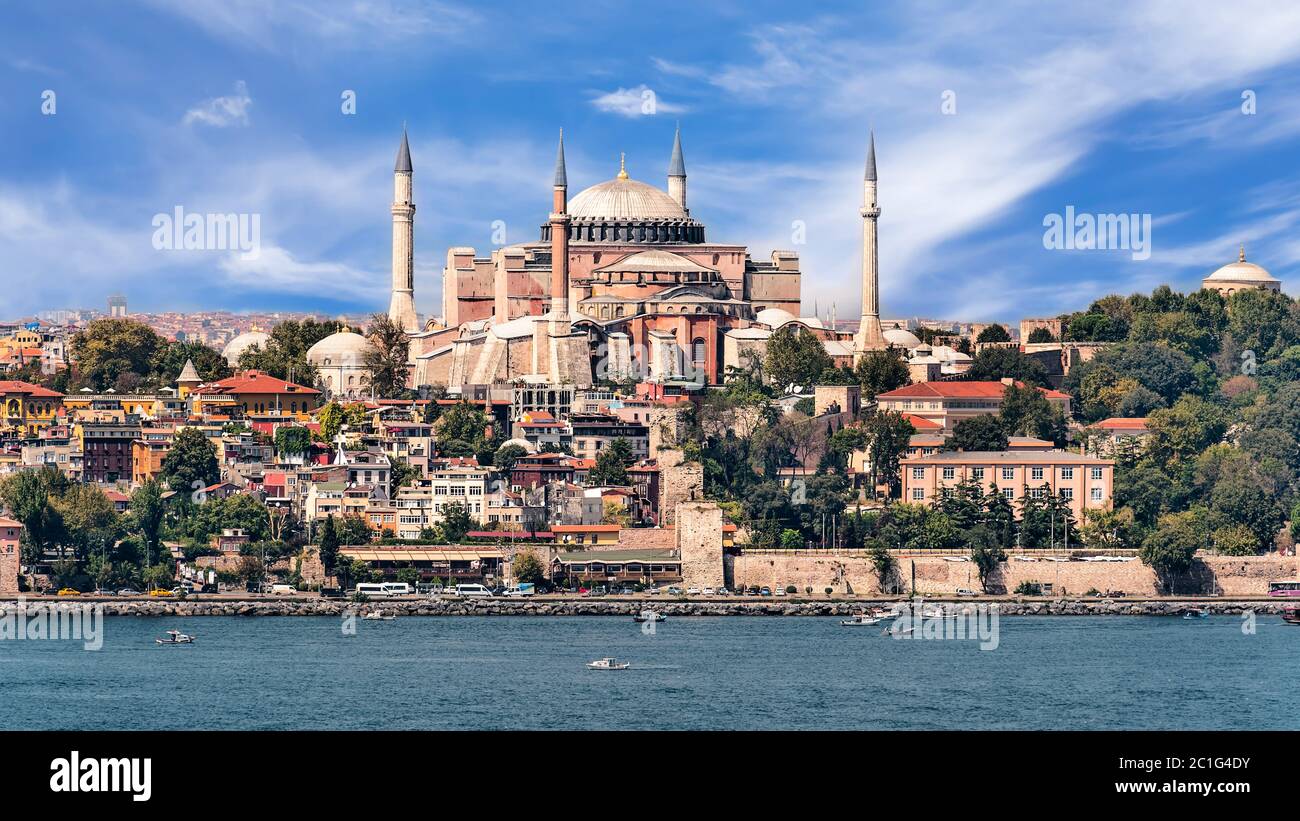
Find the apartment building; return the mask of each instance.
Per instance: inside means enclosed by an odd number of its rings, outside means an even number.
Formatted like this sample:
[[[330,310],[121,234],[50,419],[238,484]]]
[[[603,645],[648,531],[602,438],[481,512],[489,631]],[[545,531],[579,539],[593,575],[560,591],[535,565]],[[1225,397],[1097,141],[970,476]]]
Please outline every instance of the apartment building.
[[[933,505],[942,495],[963,482],[974,482],[986,489],[994,487],[1006,498],[1013,503],[1027,493],[1031,496],[1043,496],[1050,492],[1067,500],[1075,517],[1081,520],[1084,509],[1105,509],[1111,507],[1113,495],[1114,461],[1065,451],[949,451],[906,457],[900,461],[904,502]]]

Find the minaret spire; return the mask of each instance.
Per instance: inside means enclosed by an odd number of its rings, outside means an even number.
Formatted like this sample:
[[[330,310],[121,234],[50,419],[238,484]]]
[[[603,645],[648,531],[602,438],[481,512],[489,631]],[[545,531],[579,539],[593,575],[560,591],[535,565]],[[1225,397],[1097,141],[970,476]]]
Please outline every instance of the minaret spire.
[[[686,192],[686,173],[681,142],[680,124],[675,131],[674,142],[668,169],[668,193],[688,214]]]
[[[563,187],[567,189],[567,177],[566,164],[563,139],[563,129],[560,129],[560,133],[555,166],[554,180],[553,185],[557,188]]]
[[[567,180],[563,144],[563,133],[561,129],[553,186],[553,210],[549,217],[552,264],[550,298],[552,320],[567,322],[569,318],[568,305],[569,287],[568,264],[568,247],[570,218],[567,212]]]
[[[863,186],[863,203],[860,214],[863,219],[862,254],[862,310],[859,330],[855,338],[855,350],[860,353],[885,347],[885,343],[879,317],[879,292],[877,222],[880,212],[877,202],[877,179],[874,134],[871,130]]]
[[[393,222],[392,263],[392,290],[389,313],[390,319],[409,334],[418,331],[418,319],[414,305],[413,288],[413,219],[415,208],[412,197],[412,166],[409,145],[406,130],[404,125],[394,171],[394,201],[391,207]]]

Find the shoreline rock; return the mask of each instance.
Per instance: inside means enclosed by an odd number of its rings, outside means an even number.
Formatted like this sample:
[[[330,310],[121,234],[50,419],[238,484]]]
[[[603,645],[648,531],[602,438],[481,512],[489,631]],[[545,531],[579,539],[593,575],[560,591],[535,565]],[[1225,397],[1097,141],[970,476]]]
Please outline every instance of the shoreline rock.
[[[350,611],[359,614],[377,609],[400,616],[537,616],[632,616],[648,608],[668,617],[774,616],[778,617],[849,616],[874,606],[889,607],[901,600],[744,602],[650,601],[569,599],[499,600],[463,600],[451,599],[388,600],[359,604],[341,600],[262,600],[116,601],[94,600],[70,601],[24,600],[26,613],[67,610],[89,605],[103,606],[104,616],[174,617],[242,616],[252,617],[325,616],[338,617]],[[1077,615],[1177,616],[1189,608],[1202,609],[1213,615],[1237,615],[1250,610],[1258,614],[1279,614],[1288,603],[1276,600],[1087,600],[1074,598],[1051,600],[925,600],[932,605],[959,608],[974,604],[997,605],[1000,616],[1046,615],[1072,616]],[[17,600],[0,601],[0,616],[19,610]]]

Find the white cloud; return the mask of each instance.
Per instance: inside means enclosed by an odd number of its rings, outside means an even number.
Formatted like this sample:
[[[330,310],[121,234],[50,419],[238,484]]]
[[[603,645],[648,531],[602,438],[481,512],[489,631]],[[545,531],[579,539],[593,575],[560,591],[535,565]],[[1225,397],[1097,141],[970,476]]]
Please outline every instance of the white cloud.
[[[214,127],[245,126],[249,124],[248,111],[253,102],[249,95],[246,83],[241,80],[236,82],[233,94],[211,98],[188,110],[181,121],[187,125],[197,123]]]
[[[267,50],[284,48],[286,39],[300,37],[329,43],[333,48],[358,49],[401,42],[419,42],[428,38],[454,35],[478,23],[482,17],[470,8],[453,3],[436,0],[356,0],[339,3],[320,3],[313,0],[156,0],[142,0],[147,4],[187,20],[216,37],[244,46]]]
[[[801,248],[805,302],[853,302],[859,289],[861,174],[868,124],[875,123],[880,175],[880,250],[884,309],[907,302],[931,312],[968,316],[971,296],[953,286],[952,249],[958,245],[982,245],[979,231],[1004,219],[1027,197],[1063,180],[1079,162],[1112,136],[1111,125],[1116,117],[1150,104],[1221,90],[1226,107],[1237,108],[1236,95],[1260,74],[1300,59],[1300,9],[1255,1],[1229,8],[1155,1],[1055,10],[1049,22],[1030,14],[1031,4],[938,16],[918,10],[884,43],[869,35],[845,35],[842,20],[814,20],[803,26],[763,26],[751,34],[753,59],[714,66],[673,66],[681,76],[706,67],[708,81],[772,122],[798,121],[798,131],[786,130],[800,152],[828,158],[809,164],[808,179],[783,185],[769,197],[749,199],[749,225],[773,225],[779,248],[791,217],[807,223],[809,243]],[[1008,288],[986,290],[978,304],[989,310],[997,299],[1006,317],[1037,299],[1030,289],[1008,283]],[[957,115],[940,114],[940,94],[948,88],[957,91]],[[1259,133],[1278,137],[1294,132],[1289,114]],[[987,257],[970,274],[978,281],[1006,261]],[[735,191],[719,188],[705,196],[723,203],[745,193],[747,183]],[[1023,234],[1022,259],[1032,253],[1042,228]],[[693,194],[710,185],[696,175]],[[1107,210],[1136,210],[1119,202]]]
[[[667,102],[659,97],[657,92],[646,85],[642,84],[631,88],[622,88],[593,97],[592,104],[599,110],[629,118],[662,114],[682,113],[686,110],[684,106]]]

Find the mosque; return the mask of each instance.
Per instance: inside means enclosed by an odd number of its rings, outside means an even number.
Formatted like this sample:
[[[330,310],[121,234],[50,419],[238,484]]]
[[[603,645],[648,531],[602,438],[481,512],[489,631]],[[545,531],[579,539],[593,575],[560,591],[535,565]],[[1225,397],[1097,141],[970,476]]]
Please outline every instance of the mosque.
[[[776,249],[767,260],[753,260],[746,246],[710,241],[705,224],[690,210],[680,129],[675,134],[667,170],[666,190],[631,178],[622,159],[616,176],[570,196],[562,133],[558,145],[552,187],[552,208],[535,241],[501,247],[482,258],[470,247],[450,248],[443,273],[442,318],[420,325],[414,307],[412,165],[408,139],[404,131],[395,166],[391,318],[411,334],[412,385],[462,386],[522,382],[586,386],[600,380],[720,383],[728,366],[739,366],[747,353],[760,355],[770,334],[793,322],[817,336],[837,363],[851,363],[860,352],[896,345],[912,348],[920,342],[904,329],[883,329],[879,318],[875,146],[871,138],[863,186],[862,314],[857,332],[839,331],[833,320],[799,316],[801,274],[797,253]]]

